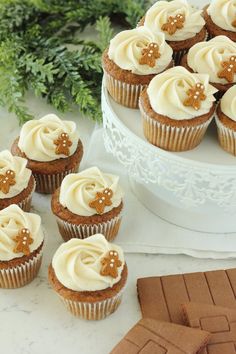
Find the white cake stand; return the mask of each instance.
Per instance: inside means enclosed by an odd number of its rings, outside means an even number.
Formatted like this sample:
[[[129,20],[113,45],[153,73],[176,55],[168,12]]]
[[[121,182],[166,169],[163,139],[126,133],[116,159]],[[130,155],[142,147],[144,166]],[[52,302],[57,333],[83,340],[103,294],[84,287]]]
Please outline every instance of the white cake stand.
[[[106,150],[114,155],[125,168],[130,178],[133,191],[143,204],[154,213],[170,222],[183,227],[203,232],[222,233],[231,233],[236,231],[236,158],[222,150],[218,143],[215,122],[212,123],[202,143],[192,151],[178,153],[168,152],[154,146],[147,142],[143,134],[141,116],[139,111],[126,108],[113,101],[103,84],[102,95],[102,102],[104,133],[104,139]]]

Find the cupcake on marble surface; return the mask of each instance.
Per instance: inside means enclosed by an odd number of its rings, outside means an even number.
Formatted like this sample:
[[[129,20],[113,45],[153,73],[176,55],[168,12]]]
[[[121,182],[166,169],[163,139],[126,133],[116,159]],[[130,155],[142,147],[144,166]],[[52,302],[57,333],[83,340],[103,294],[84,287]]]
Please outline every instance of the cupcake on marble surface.
[[[76,124],[72,121],[67,121],[59,119],[55,114],[49,114],[38,120],[32,120],[25,123],[21,129],[19,138],[16,139],[12,146],[12,154],[27,158],[28,163],[27,167],[32,170],[34,176],[36,181],[36,191],[42,193],[51,193],[59,187],[64,177],[69,173],[77,171],[83,155],[83,147],[77,131]]]
[[[216,98],[220,98],[230,87],[236,83],[236,43],[231,40],[225,36],[217,36],[209,41],[199,43],[192,47],[182,61],[182,65],[191,71],[196,73],[203,74],[209,74],[210,78],[210,83],[220,91]]]
[[[216,120],[218,132],[218,136],[220,144],[224,150],[236,156],[236,85],[232,86],[224,95],[220,101],[217,108],[216,115]]]
[[[191,5],[185,0],[174,0],[172,1],[157,1],[147,12],[142,20],[140,21],[139,25],[143,25],[155,33],[164,32],[167,43],[172,47],[174,54],[174,58],[176,65],[178,65],[183,55],[195,44],[204,40],[205,40],[207,33],[206,34],[205,22],[202,16],[202,10],[197,9]]]
[[[25,211],[30,211],[32,195],[35,189],[35,180],[33,176],[31,171],[26,167],[27,163],[26,159],[12,155],[10,151],[6,150],[0,152],[0,210],[3,209],[12,204],[16,204],[20,207]]]
[[[41,217],[35,214],[24,212],[18,205],[13,204],[8,207],[0,211],[0,288],[16,288],[21,287],[32,281],[36,276],[41,265],[42,257],[42,249],[44,240],[44,236],[41,227]]]
[[[96,167],[92,167],[76,174],[70,174],[64,178],[60,188],[56,190],[52,197],[52,210],[56,217],[60,233],[65,241],[74,238],[85,238],[97,233],[103,233],[108,240],[113,240],[117,234],[121,223],[121,214],[123,207],[123,192],[119,184],[119,177],[114,175],[102,172]]]
[[[74,315],[86,320],[99,320],[104,318],[114,312],[120,304],[123,292],[127,279],[128,272],[122,249],[116,245],[108,242],[102,234],[96,234],[84,240],[74,239],[62,244],[56,252],[49,267],[49,280],[52,286],[64,303],[69,311]]]
[[[144,87],[146,87],[154,76],[172,66],[173,66],[172,57],[173,52],[169,45],[165,42],[165,36],[161,33],[153,34],[148,28],[140,27],[135,29],[123,31],[117,34],[110,42],[109,48],[103,54],[102,62],[107,90],[115,101],[130,108],[138,108],[138,101],[140,93]]]
[[[184,151],[193,149],[200,143],[213,117],[215,109],[214,99],[215,88],[209,84],[209,75],[193,74],[181,66],[177,66],[163,73],[156,76],[150,83],[147,89],[143,91],[140,97],[140,108],[143,121],[144,134],[149,142],[163,149],[171,151]]]
[[[210,38],[217,36],[222,35],[226,36],[235,42],[236,42],[236,0],[211,0],[211,3],[205,7],[204,12],[204,16],[206,23],[206,27]]]

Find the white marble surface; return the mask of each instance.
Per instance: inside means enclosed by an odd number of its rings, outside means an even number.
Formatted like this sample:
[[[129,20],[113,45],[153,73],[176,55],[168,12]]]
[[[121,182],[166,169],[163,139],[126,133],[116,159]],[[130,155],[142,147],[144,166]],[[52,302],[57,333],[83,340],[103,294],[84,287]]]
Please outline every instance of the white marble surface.
[[[12,354],[49,354],[53,353],[62,354],[66,352],[73,354],[108,354],[113,347],[141,316],[136,294],[136,278],[145,276],[209,270],[236,266],[236,260],[220,260],[196,259],[182,255],[160,255],[126,254],[129,271],[128,285],[121,305],[115,314],[100,322],[91,322],[79,320],[66,311],[63,305],[50,287],[47,280],[47,268],[56,249],[62,241],[57,229],[55,221],[50,211],[50,197],[35,194],[33,201],[33,210],[41,215],[46,233],[46,242],[42,267],[37,278],[30,284],[24,288],[13,290],[0,290],[0,333],[1,353]],[[5,111],[1,109],[0,114],[1,127],[0,134],[0,149],[10,147],[12,141],[19,131],[16,120]],[[87,120],[78,118],[82,139],[86,149],[94,125]],[[44,102],[31,99],[30,104],[33,112],[39,117],[52,110]],[[126,216],[124,220],[125,225],[121,232],[125,232],[135,237],[133,225]],[[69,119],[77,119],[75,113],[64,116]],[[148,220],[145,219],[147,233],[149,229]],[[165,234],[163,229],[163,238]]]

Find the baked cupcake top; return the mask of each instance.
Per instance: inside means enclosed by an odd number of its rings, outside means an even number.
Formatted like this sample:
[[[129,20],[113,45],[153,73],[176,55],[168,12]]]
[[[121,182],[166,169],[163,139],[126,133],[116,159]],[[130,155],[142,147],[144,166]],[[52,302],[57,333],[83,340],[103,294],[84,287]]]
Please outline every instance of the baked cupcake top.
[[[214,23],[219,27],[225,30],[236,32],[236,0],[211,0],[211,2],[207,10],[208,15],[209,15]]]
[[[163,71],[171,62],[173,52],[170,46],[165,42],[165,36],[161,33],[154,34],[147,28],[142,26],[137,28],[120,32],[110,41],[108,52],[109,59],[114,61],[117,66],[124,70],[128,70],[137,75],[144,75],[155,74]]]
[[[217,90],[213,86],[209,84],[209,75],[205,74],[193,74],[183,67],[178,66],[173,68],[169,69],[153,78],[148,87],[147,92],[152,109],[157,113],[168,117],[177,120],[191,119],[205,114],[209,112],[215,99],[214,94]]]
[[[27,160],[23,158],[17,156],[13,156],[9,150],[5,150],[0,152],[0,199],[12,198],[22,192],[28,185],[32,172],[26,167],[27,163]]]
[[[49,114],[38,120],[31,120],[25,123],[22,128],[20,134],[18,145],[20,149],[29,159],[42,162],[47,162],[62,158],[65,158],[72,155],[75,151],[77,147],[79,138],[76,125],[73,121],[66,121],[59,118],[54,114]]]
[[[222,112],[227,116],[234,121],[236,121],[236,84],[226,91],[221,100],[220,105]]]
[[[121,279],[121,274],[125,264],[123,251],[120,247],[112,243],[109,243],[102,234],[96,234],[84,239],[72,239],[67,242],[62,244],[57,250],[52,261],[52,266],[58,280],[67,288],[76,291],[99,291],[111,287]]]
[[[187,61],[188,65],[194,72],[203,73],[208,73],[210,77],[210,82],[214,83],[227,84],[236,82],[236,43],[232,41],[232,40],[225,36],[218,36],[207,42],[202,42],[198,43],[191,48],[188,53],[187,57]]]
[[[192,6],[185,0],[175,0],[171,1],[157,1],[147,12],[145,16],[144,26],[148,28],[155,33],[164,32],[166,40],[171,41],[179,41],[186,40],[193,37],[202,30],[205,24],[203,17],[201,15],[203,10],[198,10]]]
[[[28,213],[24,212],[21,208],[14,204],[0,211],[0,261],[9,261],[13,259],[28,255],[38,248],[42,244],[44,237],[43,232],[41,228],[41,220],[40,216],[32,213]]]
[[[63,180],[61,185],[59,198],[60,204],[73,213],[82,216],[91,216],[97,214],[103,214],[110,211],[115,207],[117,207],[121,204],[123,196],[123,192],[119,184],[119,177],[114,175],[102,172],[96,167],[92,167],[80,172],[67,175]]]

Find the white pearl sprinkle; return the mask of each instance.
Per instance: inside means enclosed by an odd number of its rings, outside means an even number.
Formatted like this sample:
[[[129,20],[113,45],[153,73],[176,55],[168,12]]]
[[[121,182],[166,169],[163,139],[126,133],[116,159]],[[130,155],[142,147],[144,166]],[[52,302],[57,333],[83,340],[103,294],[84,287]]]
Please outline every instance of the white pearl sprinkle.
[[[228,72],[231,72],[231,68],[228,68]]]
[[[101,200],[99,200],[99,203],[102,204],[104,202]]]
[[[6,182],[4,179],[3,183],[5,184]]]
[[[230,68],[233,68],[233,66],[234,65],[230,64]]]
[[[102,200],[105,200],[105,197],[102,197]]]
[[[199,97],[195,96],[194,95],[194,99],[197,99]]]
[[[148,54],[148,57],[151,57],[151,54]]]
[[[116,261],[113,259],[111,259],[111,262],[114,263]]]
[[[22,242],[25,246],[26,242],[25,241]]]
[[[110,265],[110,267],[113,267],[114,266],[111,262]]]

